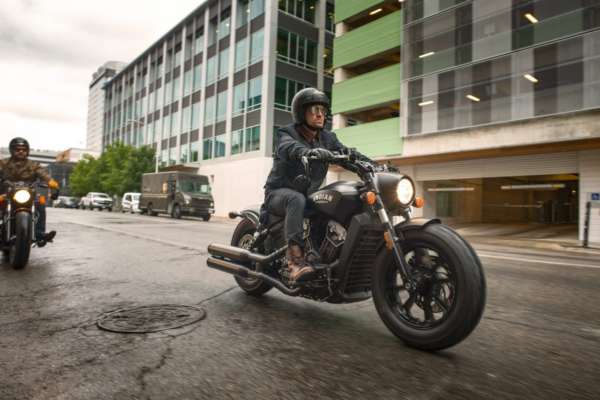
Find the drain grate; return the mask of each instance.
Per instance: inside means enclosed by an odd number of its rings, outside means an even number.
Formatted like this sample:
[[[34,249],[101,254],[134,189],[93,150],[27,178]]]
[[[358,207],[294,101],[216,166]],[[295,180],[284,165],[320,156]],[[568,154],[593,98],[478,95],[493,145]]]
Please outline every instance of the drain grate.
[[[193,324],[200,321],[205,318],[206,312],[202,309],[193,306],[177,305],[151,305],[113,311],[103,315],[97,320],[97,326],[101,329],[112,332],[123,333],[150,333],[183,327]]]

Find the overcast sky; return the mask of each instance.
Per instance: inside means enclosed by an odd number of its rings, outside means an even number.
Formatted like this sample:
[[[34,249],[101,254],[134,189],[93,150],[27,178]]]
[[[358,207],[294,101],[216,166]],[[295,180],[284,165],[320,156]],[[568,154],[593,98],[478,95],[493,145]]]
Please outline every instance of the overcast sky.
[[[58,150],[85,146],[88,90],[92,75],[104,62],[112,60],[130,62],[205,0],[106,0],[99,2],[75,0],[0,0],[0,147],[6,147],[11,137],[22,136],[29,140],[32,148]]]

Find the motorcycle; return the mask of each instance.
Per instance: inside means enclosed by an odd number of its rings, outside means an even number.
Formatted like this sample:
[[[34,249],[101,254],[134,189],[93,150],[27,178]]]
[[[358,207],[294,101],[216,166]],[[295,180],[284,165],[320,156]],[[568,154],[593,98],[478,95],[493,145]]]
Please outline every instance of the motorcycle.
[[[413,206],[422,206],[422,199],[415,198],[415,186],[411,178],[400,173],[394,167],[376,166],[359,159],[353,154],[336,154],[330,162],[355,172],[361,180],[335,182],[308,196],[304,222],[305,254],[316,268],[316,278],[298,285],[290,279],[285,257],[284,216],[269,215],[267,224],[261,223],[259,210],[255,208],[229,214],[230,218],[241,218],[232,236],[231,245],[209,244],[207,266],[233,275],[237,283],[248,295],[260,296],[275,287],[288,296],[300,296],[318,301],[340,304],[373,299],[378,314],[389,330],[408,346],[428,351],[438,351],[455,345],[463,340],[475,329],[483,314],[486,297],[486,283],[481,261],[468,242],[438,219],[411,219]],[[308,190],[311,160],[303,157],[305,175],[300,175],[294,182]]]
[[[6,261],[15,269],[24,269],[28,262],[31,248],[35,243],[35,225],[39,216],[37,210],[36,204],[46,204],[46,197],[38,192],[37,188],[48,188],[45,184],[21,182],[13,182],[6,180],[2,182],[5,189],[5,194],[0,196],[0,211],[2,215],[0,221],[0,248]],[[58,191],[54,191],[50,197],[55,200],[58,196]]]

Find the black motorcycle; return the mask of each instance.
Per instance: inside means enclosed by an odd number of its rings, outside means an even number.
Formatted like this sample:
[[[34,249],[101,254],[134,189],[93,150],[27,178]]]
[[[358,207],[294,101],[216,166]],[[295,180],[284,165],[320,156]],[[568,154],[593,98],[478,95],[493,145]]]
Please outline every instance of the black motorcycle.
[[[5,260],[15,269],[23,269],[27,264],[29,259],[31,247],[35,242],[35,226],[38,216],[35,202],[45,204],[46,200],[46,196],[38,193],[38,188],[47,188],[47,185],[38,183],[16,182],[12,182],[5,180],[1,185],[4,189],[5,194],[1,196],[0,211],[2,213],[0,231],[0,246]],[[55,200],[58,196],[58,192],[53,192],[51,196]]]
[[[260,296],[274,287],[286,294],[334,303],[348,303],[366,300],[372,297],[379,315],[389,330],[409,346],[430,351],[448,348],[462,341],[473,331],[481,318],[485,306],[486,284],[481,262],[470,244],[438,219],[412,219],[411,214],[415,201],[415,187],[413,181],[393,168],[376,166],[350,155],[335,155],[332,162],[356,173],[362,182],[341,181],[331,184],[308,196],[305,224],[306,254],[316,266],[316,278],[298,285],[290,280],[285,255],[284,216],[269,215],[267,224],[260,224],[258,208],[229,213],[231,218],[243,218],[234,231],[230,246],[215,244],[209,246],[208,266],[234,275],[239,286],[250,295]],[[307,176],[299,176],[296,181],[305,188],[310,174],[310,160],[303,158]]]

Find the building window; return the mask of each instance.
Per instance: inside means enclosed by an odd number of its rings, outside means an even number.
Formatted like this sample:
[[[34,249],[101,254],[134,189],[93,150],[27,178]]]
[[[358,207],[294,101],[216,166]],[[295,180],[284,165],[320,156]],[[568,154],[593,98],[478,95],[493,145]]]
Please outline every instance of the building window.
[[[196,91],[202,87],[202,66],[200,65],[196,65],[193,69],[193,90]]]
[[[245,152],[255,151],[260,149],[260,126],[255,126],[245,129]]]
[[[183,145],[181,145],[180,156],[180,163],[183,164],[189,162],[189,148],[187,144]]]
[[[275,108],[280,109],[286,111],[291,111],[291,106],[292,100],[296,93],[301,90],[309,86],[305,84],[284,78],[280,77],[276,77],[275,94],[275,103],[274,101]]]
[[[232,155],[239,154],[243,152],[243,134],[244,130],[243,129],[241,130],[237,130],[232,132],[231,141],[231,153]]]
[[[245,113],[246,97],[246,82],[242,83],[234,87],[233,110],[233,115],[236,116]]]
[[[262,91],[262,77],[258,77],[253,79],[248,82],[248,87],[247,110],[249,112],[258,109],[261,105],[262,95],[261,97]]]
[[[218,40],[219,40],[224,38],[230,34],[230,16],[231,12],[229,8],[221,12],[220,22],[219,24],[217,34],[218,32]]]
[[[224,92],[218,93],[217,97],[216,114],[216,122],[220,122],[224,120],[225,120],[227,108],[227,97],[228,93],[229,92],[225,91]]]
[[[215,82],[216,78],[217,70],[217,58],[218,57],[214,56],[207,60],[206,79],[206,85],[209,85]]]
[[[180,84],[181,79],[182,78],[178,77],[173,80],[173,87],[172,85],[173,93],[172,100],[175,101],[177,101],[180,97],[180,89],[181,91]]]
[[[207,98],[205,102],[204,124],[204,126],[205,126],[213,124],[215,119],[215,100],[216,96],[212,96],[212,97]]]
[[[199,156],[198,152],[199,146],[197,141],[190,144],[190,162],[196,162],[199,160]]]
[[[186,96],[192,93],[192,70],[189,70],[184,73],[184,95]]]
[[[215,138],[215,146],[214,144],[215,149],[215,153],[214,157],[217,158],[226,156],[225,155],[226,144],[225,141],[226,136],[227,135],[223,134],[221,135],[217,135]]]
[[[181,58],[182,54],[181,45],[180,43],[178,46],[177,44],[177,49],[174,55],[173,69],[181,65]]]
[[[171,133],[170,136],[177,136],[180,132],[179,133],[180,124],[179,111],[175,111],[171,116],[171,130],[170,128]]]
[[[335,33],[335,17],[334,19],[335,13],[334,4],[330,3],[326,3],[326,17],[325,28],[330,32]]]
[[[162,139],[164,139],[170,137],[171,129],[171,114],[167,115],[163,118],[162,133]]]
[[[170,105],[172,101],[173,91],[173,82],[172,80],[168,82],[167,82],[165,86],[165,105]]]
[[[263,49],[264,33],[263,28],[251,35],[250,55],[250,59],[249,63],[250,65],[262,60],[263,54]]]
[[[201,103],[191,104],[191,130],[195,130],[199,128],[200,105],[200,104]]]
[[[185,133],[190,131],[191,123],[191,112],[192,106],[188,106],[184,108],[183,107],[182,116],[182,133]]]
[[[317,43],[310,40],[300,35],[280,29],[278,30],[277,49],[277,58],[282,61],[312,70],[316,70],[317,60]]]
[[[209,47],[216,43],[217,37],[218,32],[217,31],[218,24],[217,17],[215,17],[209,22],[208,37],[208,42],[207,44]]]
[[[222,79],[228,75],[229,55],[229,48],[222,50],[219,54],[218,79]]]
[[[284,12],[306,21],[312,24],[315,22],[315,18],[316,0],[279,0],[279,9]]]
[[[213,158],[213,138],[207,138],[203,140],[203,160],[208,160]]]
[[[326,48],[325,47],[323,56],[324,62],[324,73],[330,76],[333,76],[333,58],[332,49],[330,48]]]
[[[196,38],[194,42],[194,54],[196,54],[196,55],[202,52],[204,48],[204,37],[202,33],[197,33],[196,36]]]
[[[159,163],[160,167],[165,167],[167,166],[169,154],[168,153],[168,149],[162,149]]]
[[[235,72],[239,71],[247,66],[248,56],[248,38],[245,38],[236,43],[235,50]]]

